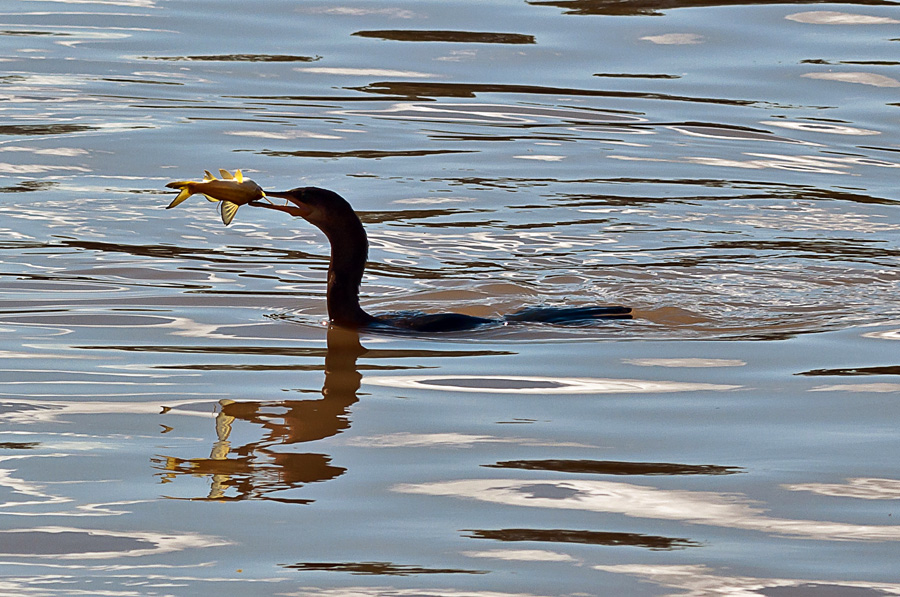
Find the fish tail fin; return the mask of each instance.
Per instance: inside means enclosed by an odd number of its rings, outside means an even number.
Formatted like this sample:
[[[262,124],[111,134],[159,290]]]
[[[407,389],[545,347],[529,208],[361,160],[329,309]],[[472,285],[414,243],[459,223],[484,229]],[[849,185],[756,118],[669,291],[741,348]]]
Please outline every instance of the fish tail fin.
[[[193,194],[194,194],[193,185],[198,183],[191,181],[176,181],[166,184],[166,188],[180,189],[179,193],[167,207],[166,209],[170,209],[177,206]]]
[[[227,200],[222,201],[221,214],[223,223],[227,226],[231,223],[239,207],[239,205]]]

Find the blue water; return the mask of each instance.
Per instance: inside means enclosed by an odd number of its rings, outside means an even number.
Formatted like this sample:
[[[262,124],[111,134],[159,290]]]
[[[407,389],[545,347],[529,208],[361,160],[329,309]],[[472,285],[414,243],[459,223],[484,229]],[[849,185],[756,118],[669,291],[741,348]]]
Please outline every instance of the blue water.
[[[900,13],[895,2],[833,3],[472,2],[84,2],[7,1],[0,9],[0,539],[0,595],[413,595],[501,597],[572,595],[880,596],[900,594],[895,507],[900,496],[896,431],[900,326],[897,168]],[[275,212],[243,206],[227,228],[211,204],[197,197],[170,211],[167,184],[221,168],[238,169],[269,191],[316,184],[339,192],[355,206],[369,233],[370,252],[361,302],[372,313],[411,309],[492,317],[533,306],[626,304],[637,318],[588,326],[519,325],[430,337],[328,331],[324,301],[329,244],[314,227]]]

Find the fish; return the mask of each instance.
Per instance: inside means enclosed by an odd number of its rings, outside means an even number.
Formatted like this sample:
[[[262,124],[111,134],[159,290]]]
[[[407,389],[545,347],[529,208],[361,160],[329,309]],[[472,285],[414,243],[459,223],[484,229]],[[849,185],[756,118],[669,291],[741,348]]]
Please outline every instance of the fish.
[[[233,175],[225,169],[220,169],[219,174],[223,178],[219,179],[206,170],[202,182],[190,181],[176,181],[166,184],[166,188],[179,189],[179,193],[166,209],[174,208],[193,194],[203,194],[209,201],[220,202],[222,222],[227,226],[231,223],[239,207],[252,201],[265,198],[265,192],[257,183],[250,179],[244,178],[240,169],[236,170]]]

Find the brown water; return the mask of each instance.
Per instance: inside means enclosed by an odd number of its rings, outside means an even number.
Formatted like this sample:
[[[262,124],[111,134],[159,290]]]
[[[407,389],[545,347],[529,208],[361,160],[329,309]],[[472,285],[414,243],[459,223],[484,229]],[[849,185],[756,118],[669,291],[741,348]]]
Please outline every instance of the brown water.
[[[845,3],[585,1],[313,2],[59,1],[9,1],[0,7],[0,313],[0,595],[305,595],[503,597],[574,595],[655,595],[803,597],[900,595],[899,524],[900,227],[897,208],[900,11],[892,0]],[[492,316],[535,305],[627,304],[637,319],[574,327],[517,325],[429,337],[349,333],[324,326],[324,278],[329,248],[318,230],[278,213],[243,207],[226,229],[211,204],[197,197],[168,212],[166,182],[238,167],[270,191],[314,184],[340,192],[358,209],[370,235],[370,263],[362,291],[364,307],[374,312],[414,309]]]

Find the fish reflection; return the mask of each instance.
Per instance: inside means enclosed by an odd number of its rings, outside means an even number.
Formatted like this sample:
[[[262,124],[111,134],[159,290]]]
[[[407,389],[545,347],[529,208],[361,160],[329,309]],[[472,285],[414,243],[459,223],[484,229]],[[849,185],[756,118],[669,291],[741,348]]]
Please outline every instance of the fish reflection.
[[[304,504],[312,500],[283,497],[280,493],[310,483],[330,480],[342,475],[347,469],[332,465],[328,454],[281,452],[274,448],[324,439],[335,435],[349,428],[349,408],[356,402],[362,376],[357,370],[356,361],[367,350],[360,345],[358,332],[331,326],[327,334],[327,351],[325,359],[325,379],[320,400],[255,401],[239,402],[228,400],[219,401],[221,409],[216,418],[216,439],[209,457],[184,459],[172,456],[155,457],[152,461],[163,484],[173,482],[181,475],[208,476],[212,483],[206,496],[191,498],[198,500],[235,501],[257,499]],[[261,439],[236,446],[231,441],[233,427],[243,421],[265,430]]]

